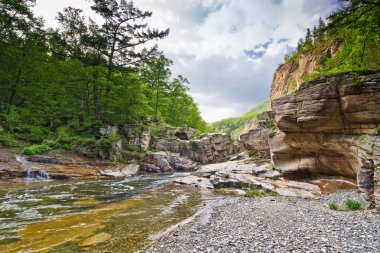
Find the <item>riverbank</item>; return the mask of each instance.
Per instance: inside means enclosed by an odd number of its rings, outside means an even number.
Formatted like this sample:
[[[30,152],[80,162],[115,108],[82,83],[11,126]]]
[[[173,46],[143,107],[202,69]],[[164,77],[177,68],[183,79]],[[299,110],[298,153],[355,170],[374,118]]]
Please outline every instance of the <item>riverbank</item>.
[[[161,238],[153,242],[144,252],[154,253],[174,252],[285,252],[377,252],[380,247],[380,238],[376,236],[380,231],[380,218],[366,211],[335,211],[329,209],[328,204],[332,202],[342,205],[348,199],[360,199],[359,195],[355,190],[337,192],[311,200],[293,197],[272,196],[261,198],[254,198],[223,196],[205,196],[206,204],[194,219],[188,223],[180,225]]]

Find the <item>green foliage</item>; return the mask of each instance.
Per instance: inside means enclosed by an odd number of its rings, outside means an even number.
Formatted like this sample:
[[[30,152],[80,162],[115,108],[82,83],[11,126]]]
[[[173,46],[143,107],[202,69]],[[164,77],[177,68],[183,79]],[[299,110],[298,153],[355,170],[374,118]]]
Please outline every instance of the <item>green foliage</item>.
[[[351,199],[348,199],[344,202],[345,208],[341,208],[336,202],[330,202],[329,201],[328,206],[331,210],[340,211],[352,211],[361,210],[363,207],[363,205],[360,201]]]
[[[99,129],[105,126],[121,126],[127,124],[140,124],[153,118],[160,121],[164,121],[174,126],[196,128],[202,131],[208,131],[207,125],[202,118],[197,105],[188,93],[188,80],[182,76],[172,77],[170,73],[171,60],[158,53],[157,47],[145,48],[146,42],[166,37],[168,30],[160,31],[143,24],[135,25],[140,21],[150,17],[153,13],[140,10],[132,2],[123,1],[116,5],[112,4],[113,0],[95,0],[91,9],[105,22],[99,25],[85,17],[82,10],[69,7],[64,9],[57,17],[59,24],[58,29],[44,29],[42,20],[34,16],[32,7],[35,0],[22,1],[6,1],[0,5],[0,122],[2,128],[0,135],[0,144],[8,146],[18,145],[17,139],[32,144],[47,143],[52,149],[79,150],[83,151],[106,150],[110,148],[112,138],[100,136]]]
[[[361,202],[356,200],[349,199],[345,201],[345,205],[349,211],[350,210],[353,211],[362,209],[362,204]]]
[[[256,189],[249,189],[251,190],[247,190],[245,194],[245,197],[259,197],[259,198],[267,196],[266,195],[266,193],[264,191]]]
[[[40,145],[33,145],[29,147],[26,147],[22,149],[22,153],[28,155],[34,155],[44,153],[50,151],[51,149],[48,145],[42,144]]]
[[[338,204],[335,202],[330,202],[329,201],[328,206],[331,210],[338,210],[339,208],[338,209]]]
[[[321,18],[318,26],[314,28],[312,36],[308,28],[305,40],[301,38],[296,51],[292,52],[285,57],[285,62],[298,61],[301,54],[313,54],[319,57],[319,70],[311,75],[306,75],[301,79],[306,82],[320,76],[343,73],[365,73],[380,69],[380,5],[375,1],[349,0],[343,0],[347,4],[342,8],[329,16],[329,24],[326,25]],[[341,43],[338,51],[333,56],[326,54],[332,43],[336,45]],[[291,80],[289,90],[292,92],[295,80]]]
[[[232,137],[236,139],[242,132],[244,128],[245,125],[250,122],[257,122],[257,116],[261,113],[270,109],[270,101],[268,100],[261,103],[255,107],[250,111],[239,117],[235,118],[229,118],[216,122],[210,124],[210,127],[214,129],[219,132],[229,133]]]
[[[1,133],[0,131],[0,144],[1,146],[5,146],[10,147],[17,146],[17,142],[12,134],[8,133]]]
[[[231,175],[228,173],[224,173],[223,176],[224,179],[230,179]]]

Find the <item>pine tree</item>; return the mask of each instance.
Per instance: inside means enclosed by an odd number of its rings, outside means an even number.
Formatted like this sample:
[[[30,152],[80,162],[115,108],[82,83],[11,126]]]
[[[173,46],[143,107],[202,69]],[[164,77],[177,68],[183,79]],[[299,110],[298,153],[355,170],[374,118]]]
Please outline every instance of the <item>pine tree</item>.
[[[301,51],[303,49],[304,45],[304,39],[302,38],[300,38],[297,45],[297,52]]]

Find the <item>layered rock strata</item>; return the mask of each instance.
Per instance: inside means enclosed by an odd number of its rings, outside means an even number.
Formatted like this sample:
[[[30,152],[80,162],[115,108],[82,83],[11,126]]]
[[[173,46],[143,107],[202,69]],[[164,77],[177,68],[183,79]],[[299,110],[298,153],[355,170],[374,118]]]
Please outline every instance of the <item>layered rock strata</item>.
[[[205,164],[223,162],[227,161],[234,155],[240,152],[241,148],[239,144],[232,140],[228,134],[207,134],[198,140],[194,140],[166,139],[158,139],[154,145],[154,149],[161,151],[168,151],[173,153],[177,153],[192,160],[201,164]]]
[[[379,195],[380,191],[379,184],[379,154],[380,102],[380,73],[370,75],[355,77],[344,75],[326,76],[302,85],[295,93],[272,100],[272,109],[275,115],[275,121],[280,131],[270,140],[272,159],[275,167],[285,174],[294,175],[322,174],[358,178],[358,185],[368,201],[368,207],[380,206]]]

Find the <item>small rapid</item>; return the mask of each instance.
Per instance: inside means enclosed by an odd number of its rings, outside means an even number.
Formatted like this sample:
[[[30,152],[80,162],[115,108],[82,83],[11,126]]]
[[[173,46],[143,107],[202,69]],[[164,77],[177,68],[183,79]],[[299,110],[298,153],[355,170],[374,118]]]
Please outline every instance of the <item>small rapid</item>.
[[[51,180],[51,176],[45,171],[34,166],[29,162],[23,156],[19,155],[20,156],[16,156],[16,160],[21,163],[22,167],[26,169],[27,173],[26,174],[26,181],[47,181]]]
[[[43,248],[50,252],[93,252],[96,248],[97,252],[125,252],[124,248],[128,248],[128,252],[134,252],[140,250],[148,240],[149,236],[180,222],[194,214],[201,202],[200,194],[196,190],[172,184],[173,180],[187,174],[139,176],[126,179],[112,180],[66,181],[36,181],[31,183],[0,185],[0,252],[40,252]],[[111,238],[104,242],[88,243],[93,241],[93,238]]]

